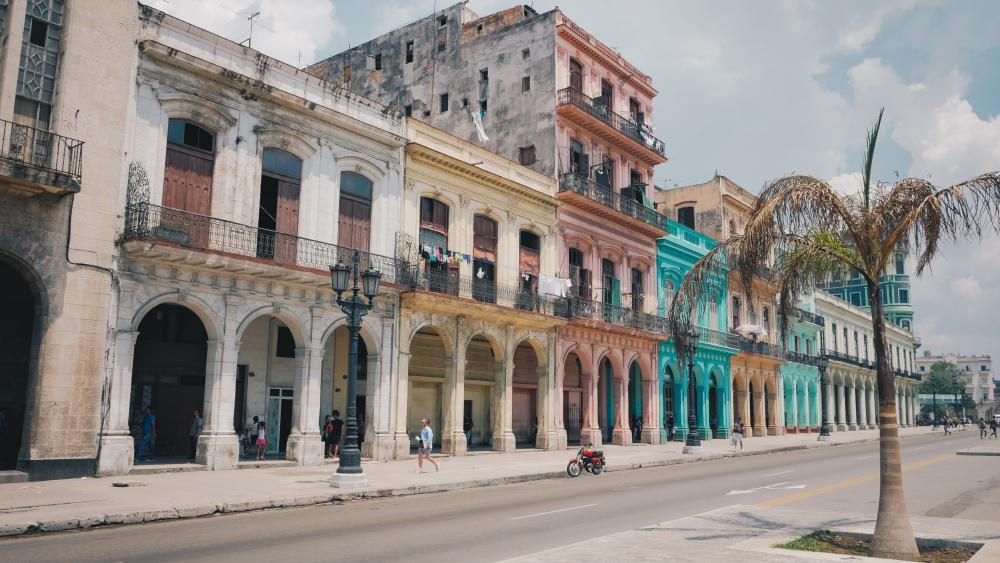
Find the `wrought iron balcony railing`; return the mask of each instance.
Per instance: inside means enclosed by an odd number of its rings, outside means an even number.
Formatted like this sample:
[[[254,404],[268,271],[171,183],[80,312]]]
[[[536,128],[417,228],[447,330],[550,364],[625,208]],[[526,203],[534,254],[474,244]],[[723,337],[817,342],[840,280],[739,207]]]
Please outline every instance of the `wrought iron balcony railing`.
[[[825,320],[822,316],[797,307],[792,310],[792,316],[801,321],[811,323],[818,326],[825,326]]]
[[[549,315],[565,316],[565,307],[559,308],[558,299],[545,295],[539,295],[535,289],[495,283],[489,280],[460,275],[456,272],[414,265],[413,270],[417,272],[414,278],[414,288],[456,297]]]
[[[579,174],[569,173],[560,176],[559,191],[571,191],[584,196],[607,207],[656,227],[667,233],[668,227],[668,221],[667,217],[635,200],[630,198],[624,197],[610,189],[606,188]]]
[[[32,127],[0,119],[0,158],[68,175],[78,180],[82,172],[82,162],[83,142]]]
[[[661,156],[665,156],[665,146],[663,142],[651,134],[646,126],[613,111],[605,105],[596,101],[575,88],[570,87],[559,90],[557,104],[562,105],[569,104],[579,108],[636,142],[642,145],[647,149]]]
[[[650,332],[661,333],[665,335],[669,333],[669,329],[666,318],[594,300],[579,298],[567,298],[558,301],[558,309],[560,315],[575,319],[588,319]]]
[[[706,343],[738,349],[740,336],[736,334],[718,331],[703,327],[697,325],[696,330],[699,337],[698,344]]]
[[[124,239],[154,241],[214,253],[290,267],[327,271],[330,266],[339,262],[350,263],[355,249],[272,231],[143,202],[129,205],[126,210]],[[409,286],[414,284],[414,271],[406,261],[361,251],[360,262],[363,269],[373,268],[383,274],[383,282]]]

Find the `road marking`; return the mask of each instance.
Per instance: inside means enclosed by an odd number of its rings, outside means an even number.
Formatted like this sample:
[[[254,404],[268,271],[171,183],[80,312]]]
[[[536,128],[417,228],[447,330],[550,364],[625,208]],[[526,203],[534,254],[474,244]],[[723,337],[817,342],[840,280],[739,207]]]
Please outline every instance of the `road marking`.
[[[860,460],[869,459],[877,457],[876,455],[868,455],[864,456],[860,456],[855,458],[856,460]]]
[[[759,503],[762,506],[778,506],[847,488],[879,479],[879,473],[873,473],[856,478],[827,486],[811,490],[793,494]],[[947,460],[954,460],[956,457],[953,453],[929,459],[903,466],[903,472],[912,471]]]
[[[517,520],[530,518],[547,515],[576,510],[598,506],[598,504],[590,504],[566,508],[544,512],[526,515],[515,517],[510,518],[509,520]]]
[[[783,471],[772,473],[762,475],[762,477],[768,477],[781,475],[791,473],[795,471],[793,470],[785,470],[787,471]]]
[[[732,495],[746,494],[759,492],[765,490],[780,490],[799,489],[803,489],[807,486],[805,484],[797,485],[788,485],[788,481],[779,483],[763,486],[747,490],[732,490],[726,494],[727,496]]]

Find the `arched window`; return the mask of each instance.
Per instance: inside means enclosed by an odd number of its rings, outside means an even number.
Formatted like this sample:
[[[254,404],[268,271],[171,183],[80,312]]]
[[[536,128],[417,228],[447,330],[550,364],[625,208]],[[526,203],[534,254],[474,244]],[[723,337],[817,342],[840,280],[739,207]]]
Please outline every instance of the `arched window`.
[[[370,247],[371,215],[373,184],[369,179],[357,173],[344,171],[340,175],[340,198],[338,246],[364,251],[368,251]]]
[[[495,274],[497,258],[498,229],[497,222],[488,216],[480,215],[475,215],[473,225],[473,295],[475,299],[482,301],[495,302],[496,296],[495,285],[496,279]]]
[[[419,242],[421,250],[420,255],[425,258],[425,273],[429,290],[444,293],[457,294],[459,266],[448,260],[449,207],[444,203],[432,198],[422,197],[420,201],[420,225]]]
[[[214,134],[191,122],[179,119],[170,119],[168,123],[167,142],[162,203],[163,207],[211,217],[212,190],[214,163]],[[204,221],[192,221],[178,220],[177,223],[188,230],[189,245],[204,249],[208,242],[208,223]]]
[[[581,92],[583,91],[583,66],[576,60],[571,58],[569,63],[570,71],[570,87]]]
[[[295,263],[297,245],[294,239],[298,234],[298,226],[301,168],[301,159],[281,149],[265,148],[263,152],[258,215],[257,256],[287,263]]]

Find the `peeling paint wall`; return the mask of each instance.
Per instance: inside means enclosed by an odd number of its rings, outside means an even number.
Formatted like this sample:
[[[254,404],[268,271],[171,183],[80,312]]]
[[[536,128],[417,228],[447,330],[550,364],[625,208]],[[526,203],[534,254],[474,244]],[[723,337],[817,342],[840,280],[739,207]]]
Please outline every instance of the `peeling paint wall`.
[[[313,65],[306,71],[334,83],[342,83],[347,89],[385,104],[400,112],[410,105],[414,117],[512,160],[518,161],[520,147],[534,145],[538,161],[532,168],[546,175],[555,175],[555,120],[554,111],[556,94],[555,59],[555,12],[538,14],[519,6],[480,19],[462,4],[443,10]],[[478,112],[481,98],[480,72],[488,70],[487,109],[482,120],[489,142],[480,143],[470,111]],[[407,43],[413,43],[413,62],[406,63]],[[367,70],[378,54],[381,70]],[[522,92],[522,79],[530,76],[530,90]],[[437,51],[440,37],[447,39],[444,51]],[[448,96],[447,110],[442,112],[441,97]]]

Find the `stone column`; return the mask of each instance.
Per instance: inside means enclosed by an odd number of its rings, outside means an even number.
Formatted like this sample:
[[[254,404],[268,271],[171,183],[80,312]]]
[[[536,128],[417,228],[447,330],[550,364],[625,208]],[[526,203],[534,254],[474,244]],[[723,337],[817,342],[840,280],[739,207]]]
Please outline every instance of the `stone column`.
[[[512,427],[512,416],[513,374],[514,368],[513,351],[508,345],[504,360],[495,364],[496,380],[493,409],[494,414],[494,425],[492,441],[492,448],[497,451],[506,452],[516,450],[516,440]]]
[[[547,366],[541,364],[536,370],[536,379],[538,383],[536,399],[536,409],[538,421],[538,427],[535,447],[542,449],[558,449],[558,443],[555,423],[553,403],[554,395],[552,378],[550,378]]]
[[[614,378],[614,387],[615,391],[614,402],[615,423],[612,432],[612,443],[616,445],[632,445],[632,437],[630,428],[628,423],[629,419],[628,408],[628,388],[629,374],[627,370],[623,377],[618,377]]]
[[[292,426],[286,446],[286,460],[296,461],[300,465],[319,465],[323,463],[324,449],[319,430],[320,393],[323,349],[318,346],[295,348],[295,372],[293,386]]]
[[[393,378],[394,320],[392,313],[380,314],[381,326],[379,349],[377,355],[369,348],[368,385],[366,392],[367,404],[365,438],[362,448],[362,456],[378,461],[393,460],[395,443],[393,432],[391,403]]]
[[[867,418],[867,398],[866,400],[867,389],[863,387],[858,389],[857,388],[858,402],[858,425],[859,429],[868,429]]]
[[[643,404],[643,425],[640,438],[643,443],[653,444],[657,444],[661,443],[661,435],[662,415],[660,411],[662,404],[662,396],[661,398],[662,385],[657,385],[657,378],[648,375],[642,380]],[[651,357],[650,364],[654,361]]]
[[[909,414],[907,398],[907,392],[905,388],[900,392],[900,406],[902,415],[900,419],[900,423],[902,427],[909,427]]]
[[[204,398],[204,424],[202,433],[198,440],[196,460],[210,470],[236,469],[239,459],[239,443],[233,424],[235,401],[236,368],[239,346],[235,336],[235,330],[228,330],[222,339],[209,340],[207,344],[207,359]]]
[[[910,422],[911,426],[916,425],[916,414],[919,410],[919,406],[917,401],[917,397],[915,392],[911,392],[910,401]]]
[[[803,412],[800,413],[800,431],[808,432],[812,425],[810,403],[810,386],[805,382],[802,397],[803,395],[802,406]]]
[[[855,386],[852,384],[847,390],[846,394],[847,404],[847,411],[848,429],[853,431],[858,430],[857,421],[857,395]]]
[[[837,422],[836,426],[837,430],[844,431],[848,430],[848,427],[846,417],[845,392],[845,387],[842,383],[841,385],[836,386],[837,397],[836,422]]]
[[[754,422],[755,436],[767,436],[767,423],[765,415],[765,412],[767,397],[762,384],[760,389],[757,393],[755,409],[756,420]]]
[[[126,475],[130,471],[135,451],[135,444],[129,428],[132,370],[135,344],[139,335],[138,331],[130,330],[117,330],[115,338],[115,360],[110,391],[108,416],[101,437],[98,465],[98,476]]]
[[[596,370],[591,366],[589,366],[590,373],[581,373],[581,383],[583,387],[582,398],[583,421],[582,422],[580,442],[584,445],[600,446],[602,442],[599,424],[598,401],[597,396],[598,395]]]
[[[467,441],[463,430],[464,412],[464,394],[466,358],[465,347],[456,343],[456,347],[452,360],[444,362],[445,370],[445,376],[443,406],[443,420],[441,434],[442,453],[454,455],[464,455],[467,450]]]
[[[405,351],[401,342],[396,371],[395,398],[395,422],[393,429],[394,448],[393,453],[394,459],[406,459],[410,458],[411,444],[410,437],[407,432],[408,394],[409,387],[408,374],[408,368],[411,357],[409,350],[409,342],[405,343]]]
[[[551,397],[549,401],[552,421],[554,422],[554,434],[549,444],[552,449],[566,449],[568,445],[568,434],[566,429],[563,415],[564,409],[564,362],[559,362],[558,348],[556,344],[555,332],[550,332],[547,342],[547,366],[548,378],[551,383]]]
[[[878,428],[878,409],[877,390],[873,388],[869,398],[869,404],[870,412],[872,412],[873,419],[870,423],[871,428]]]

